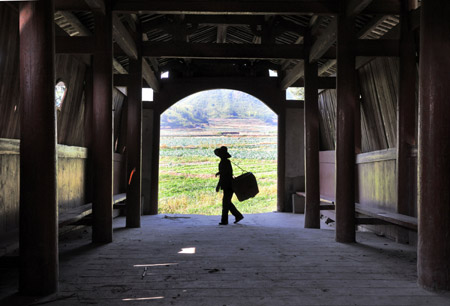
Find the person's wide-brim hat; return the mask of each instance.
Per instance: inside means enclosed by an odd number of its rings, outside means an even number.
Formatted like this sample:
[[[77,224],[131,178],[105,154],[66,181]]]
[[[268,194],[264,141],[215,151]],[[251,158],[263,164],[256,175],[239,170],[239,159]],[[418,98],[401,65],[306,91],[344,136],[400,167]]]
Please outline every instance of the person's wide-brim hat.
[[[228,153],[227,148],[228,147],[223,146],[222,147],[215,149],[214,152],[215,155],[221,158],[229,158],[232,156]]]

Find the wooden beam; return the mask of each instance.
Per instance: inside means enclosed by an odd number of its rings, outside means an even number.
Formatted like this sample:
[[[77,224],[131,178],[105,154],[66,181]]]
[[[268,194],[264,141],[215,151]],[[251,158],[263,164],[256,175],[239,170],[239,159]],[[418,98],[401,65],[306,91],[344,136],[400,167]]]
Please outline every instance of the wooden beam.
[[[281,90],[285,90],[301,77],[304,75],[304,61],[300,61],[294,68],[289,71],[285,77],[281,80],[280,85]]]
[[[419,28],[420,27],[420,23],[421,7],[417,7],[419,8],[412,10],[409,14],[409,20],[410,30],[415,30]]]
[[[319,130],[319,122],[320,120],[318,104],[318,67],[316,62],[310,63],[305,61],[305,82],[304,125],[305,145],[304,149],[305,157],[305,191],[306,195],[305,200],[305,228],[320,228],[320,214],[319,161],[319,141],[320,137]],[[306,47],[311,46],[310,37],[306,35],[305,40]]]
[[[319,76],[326,72],[336,65],[337,61],[335,60],[329,60],[323,65],[319,68]]]
[[[318,37],[313,45],[312,45],[309,57],[309,62],[314,62],[321,58],[322,56],[336,41],[337,18],[333,18],[330,23],[327,27],[325,31],[323,31],[322,35]]]
[[[155,92],[159,92],[160,88],[160,85],[158,79],[155,75],[155,74],[152,70],[149,65],[144,58],[142,61],[142,74],[144,79],[147,83]]]
[[[401,10],[401,1],[403,0],[374,0],[361,12],[364,14],[370,14],[391,15],[400,14]]]
[[[127,92],[127,133],[126,137],[127,143],[127,188],[126,221],[126,227],[131,228],[139,228],[141,225],[140,215],[141,217],[141,208],[142,170],[142,76],[142,61],[143,59],[139,53],[137,59],[130,59],[129,67],[130,72],[129,76],[130,80]]]
[[[113,186],[113,131],[112,112],[113,86],[113,76],[112,65],[113,59],[112,15],[109,4],[106,14],[94,13],[96,46],[93,58],[93,115],[92,130],[93,142],[92,151],[94,170],[94,180],[93,215],[92,238],[93,242],[104,243],[112,242],[113,231],[112,226]]]
[[[253,1],[219,0],[197,0],[191,1],[175,0],[171,1],[161,0],[137,0],[133,1],[123,0],[118,0],[115,5],[114,10],[118,12],[130,13],[131,12],[165,14],[233,14],[237,15],[286,14],[306,14],[310,13],[319,14],[335,14],[337,5],[335,0],[319,0],[315,1],[303,0],[292,0],[288,1],[284,0],[261,1],[257,2]]]
[[[148,57],[175,58],[198,58],[221,59],[304,59],[303,45],[296,45],[264,44],[260,45],[248,44],[221,44],[195,43],[173,42],[164,43],[143,42],[143,56]]]
[[[374,28],[375,28],[384,21],[387,17],[378,15],[373,18],[372,19],[366,26],[359,30],[356,36],[357,37],[361,39],[367,37],[367,35],[371,33]],[[321,75],[336,65],[336,60],[329,60],[319,68],[319,76]],[[366,63],[373,59],[371,58],[363,58],[359,57],[357,58],[356,67],[357,69],[362,66]],[[395,28],[394,28],[387,34],[386,38],[392,38],[396,36],[392,36],[391,32],[395,32]]]
[[[404,3],[400,17],[400,25],[401,29],[400,46],[398,90],[397,111],[397,142],[396,146],[397,152],[396,156],[397,160],[396,165],[397,193],[397,212],[406,215],[412,215],[411,195],[409,182],[411,173],[410,160],[411,148],[416,145],[415,125],[416,111],[416,103],[417,66],[416,62],[414,32],[409,23],[411,21],[407,3]]]
[[[126,74],[128,73],[126,69],[115,59],[113,59],[113,67],[121,74]]]
[[[55,52],[58,54],[93,54],[95,50],[95,38],[91,36],[57,36],[55,40]]]
[[[128,87],[130,82],[130,78],[128,74],[114,74],[113,79],[113,83],[115,87]]]
[[[425,288],[438,291],[445,290],[450,291],[450,267],[449,263],[450,245],[449,239],[450,235],[450,180],[450,160],[448,156],[448,148],[450,148],[450,121],[448,117],[450,110],[448,99],[450,95],[449,77],[450,63],[448,56],[450,49],[449,39],[450,33],[450,8],[448,0],[438,0],[436,1],[421,1],[421,11],[419,85],[418,155],[417,162],[418,175],[417,197],[418,217],[419,221],[417,258],[418,284]]]
[[[84,0],[91,10],[91,11],[99,13],[105,14],[105,5],[104,0]]]
[[[319,77],[318,80],[318,89],[336,89],[336,77]]]
[[[261,25],[265,23],[264,16],[244,15],[186,15],[184,21],[188,24],[199,24],[213,26],[217,26],[218,24],[225,25],[243,26],[248,25]]]
[[[72,12],[68,11],[58,11],[59,14],[78,32],[79,36],[91,36],[92,32],[80,22],[80,21]]]
[[[362,12],[373,0],[352,0],[347,3],[347,15],[350,16],[355,16]]]
[[[374,29],[375,29],[386,20],[389,16],[382,16],[378,15],[374,17],[366,24],[366,25],[357,32],[356,37],[358,37],[360,39],[364,39],[369,35],[371,34]]]
[[[53,1],[20,2],[19,20],[20,46],[19,54],[20,62],[19,72],[21,101],[20,148],[20,186],[19,241],[20,245],[19,268],[19,291],[22,295],[35,296],[42,296],[51,294],[57,291],[59,263],[58,258],[58,218],[57,183],[56,120],[54,86],[55,82],[54,55],[54,20]]]
[[[311,49],[309,60],[312,62],[317,60],[321,58],[324,53],[336,42],[337,18],[333,18],[327,28],[322,34],[321,36],[317,38]],[[364,10],[373,0],[352,0],[347,3],[347,8],[346,10],[349,17],[356,15]]]
[[[120,20],[119,17],[114,14],[113,15],[113,32],[114,38],[116,42],[119,46],[126,54],[129,58],[136,59],[137,57],[137,51],[136,44],[134,40],[131,35]]]
[[[225,25],[218,25],[217,28],[217,36],[216,43],[222,44],[226,42],[227,26]]]
[[[361,40],[358,39],[353,42],[354,50],[356,56],[362,56],[381,57],[385,56],[390,57],[394,57],[399,56],[399,41],[397,40],[391,39]]]
[[[100,0],[55,0],[55,8],[56,10],[67,11],[90,11],[97,12],[103,14],[105,14],[105,5],[104,1]]]
[[[355,59],[352,42],[355,38],[354,27],[354,18],[346,16],[346,1],[340,2],[342,14],[338,14],[337,33],[337,107],[336,134],[336,181],[335,185],[336,191],[336,242],[349,243],[355,242],[355,136],[355,112],[356,104],[359,103],[357,96],[357,77],[355,67]]]

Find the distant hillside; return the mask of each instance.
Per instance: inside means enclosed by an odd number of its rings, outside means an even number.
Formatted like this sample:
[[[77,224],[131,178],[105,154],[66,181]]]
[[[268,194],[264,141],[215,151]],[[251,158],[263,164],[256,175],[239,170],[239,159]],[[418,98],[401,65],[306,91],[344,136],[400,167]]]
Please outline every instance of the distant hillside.
[[[197,127],[208,124],[208,119],[221,118],[256,119],[262,120],[267,123],[273,125],[277,124],[277,115],[270,110],[264,103],[252,96],[238,91],[221,89],[202,92],[190,96],[182,100],[163,113],[161,117],[161,123],[162,127],[180,128],[184,127],[188,128],[193,127]]]

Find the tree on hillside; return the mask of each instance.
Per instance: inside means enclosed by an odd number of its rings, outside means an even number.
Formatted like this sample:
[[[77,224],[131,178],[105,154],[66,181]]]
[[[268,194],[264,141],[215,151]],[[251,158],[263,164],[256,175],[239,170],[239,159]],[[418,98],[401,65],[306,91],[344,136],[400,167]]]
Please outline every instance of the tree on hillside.
[[[277,116],[265,105],[261,101],[250,95],[239,91],[221,89],[201,92],[190,96],[180,101],[161,115],[161,122],[163,126],[167,126],[175,128],[188,128],[197,127],[208,123],[208,118],[227,118],[250,119],[259,119],[269,124],[276,124],[277,120]]]

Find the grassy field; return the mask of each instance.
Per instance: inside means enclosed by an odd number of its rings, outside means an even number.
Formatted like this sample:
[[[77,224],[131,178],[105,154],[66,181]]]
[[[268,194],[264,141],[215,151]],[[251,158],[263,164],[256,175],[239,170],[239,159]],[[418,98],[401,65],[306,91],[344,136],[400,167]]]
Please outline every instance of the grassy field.
[[[231,161],[246,170],[251,172],[256,176],[260,192],[256,197],[240,203],[234,195],[233,202],[242,213],[255,213],[270,212],[276,210],[276,201],[277,189],[276,185],[277,161],[276,126],[269,126],[258,120],[228,119],[211,119],[208,127],[192,129],[161,129],[160,169],[159,186],[159,213],[174,214],[198,214],[217,215],[221,214],[221,204],[222,192],[216,193],[215,188],[219,179],[215,177],[220,159],[214,155],[213,150],[218,147],[225,145],[232,156]],[[238,176],[243,172],[233,164],[234,175]]]

